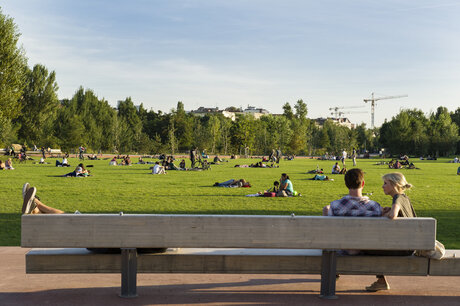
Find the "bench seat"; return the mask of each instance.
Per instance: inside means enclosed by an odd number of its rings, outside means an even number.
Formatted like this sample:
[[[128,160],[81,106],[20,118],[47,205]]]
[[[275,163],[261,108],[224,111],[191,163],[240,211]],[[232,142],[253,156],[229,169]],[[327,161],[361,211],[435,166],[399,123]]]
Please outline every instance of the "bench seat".
[[[178,250],[170,249],[165,253],[137,255],[137,273],[219,273],[248,274],[321,274],[321,250],[295,249],[224,249],[202,248],[186,248]],[[444,259],[437,260],[414,256],[337,256],[337,273],[355,275],[373,275],[377,274],[423,276],[429,275],[438,276],[443,275],[460,276],[460,250],[448,250]],[[26,254],[26,273],[121,273],[121,254],[100,254],[91,252],[83,248],[68,248],[64,249],[33,249]]]

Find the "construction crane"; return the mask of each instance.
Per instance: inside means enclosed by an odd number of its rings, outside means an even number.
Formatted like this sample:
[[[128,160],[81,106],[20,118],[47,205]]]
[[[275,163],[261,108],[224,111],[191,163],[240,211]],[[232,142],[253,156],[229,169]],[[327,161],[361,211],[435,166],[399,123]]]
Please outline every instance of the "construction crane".
[[[340,118],[345,114],[355,114],[364,113],[368,113],[368,111],[356,111],[358,112],[353,111],[347,112],[343,112],[339,111],[338,113],[332,112],[331,111],[331,115],[335,115],[336,117],[336,118]],[[338,117],[337,116],[338,114]]]
[[[374,127],[374,122],[375,106],[375,102],[379,100],[390,99],[406,97],[408,97],[408,95],[407,94],[401,95],[391,96],[375,97],[375,93],[372,93],[370,99],[364,99],[365,104],[366,103],[371,102],[371,129],[375,128]]]
[[[332,114],[330,115],[335,115],[336,118],[338,118],[340,113],[342,113],[342,114],[344,113],[338,110],[345,109],[362,108],[364,107],[362,106],[352,106],[348,107],[340,106],[338,107],[333,107],[329,108],[330,111],[334,111],[330,113]]]

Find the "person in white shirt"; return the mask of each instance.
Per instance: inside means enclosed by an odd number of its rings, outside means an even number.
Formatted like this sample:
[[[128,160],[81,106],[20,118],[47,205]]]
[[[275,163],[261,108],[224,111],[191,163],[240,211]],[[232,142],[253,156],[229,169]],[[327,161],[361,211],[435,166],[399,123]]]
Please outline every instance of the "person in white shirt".
[[[347,153],[344,149],[342,153],[342,157],[341,161],[343,166],[345,166],[345,161],[347,157]]]
[[[160,166],[159,162],[157,161],[154,166],[152,172],[152,174],[166,174],[166,172],[163,166]]]

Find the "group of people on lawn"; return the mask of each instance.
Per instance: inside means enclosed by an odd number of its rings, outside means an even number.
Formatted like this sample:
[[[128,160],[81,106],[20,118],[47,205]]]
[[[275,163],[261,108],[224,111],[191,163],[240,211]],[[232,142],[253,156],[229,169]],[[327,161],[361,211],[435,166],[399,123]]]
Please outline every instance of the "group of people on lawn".
[[[1,159],[0,162],[0,170],[14,170],[12,160],[11,158],[8,158],[4,163]]]
[[[383,207],[378,203],[361,194],[365,185],[364,173],[361,169],[355,168],[347,171],[344,177],[346,186],[349,190],[348,194],[340,199],[333,201],[328,205],[323,208],[322,215],[327,216],[379,217],[383,216],[392,219],[403,217],[416,217],[415,211],[404,191],[412,187],[402,173],[391,173],[385,174],[382,178],[383,182],[382,189],[385,194],[392,197],[392,203],[391,207]],[[40,201],[36,194],[36,188],[26,183],[23,187],[23,205],[22,210],[23,214],[60,214],[64,213],[63,211],[46,205]],[[294,189],[288,175],[284,173],[281,177],[279,182],[275,182],[273,188],[263,192],[275,192],[284,196],[294,195]],[[388,290],[390,287],[384,275],[377,275],[377,281],[365,289],[369,291]],[[251,185],[246,181],[241,179],[219,183],[215,186],[228,186],[235,184],[241,187]],[[409,255],[413,253],[412,251],[395,254],[389,254],[388,251],[373,251],[373,255]],[[355,255],[360,253],[369,251],[344,250],[343,252],[349,255]]]

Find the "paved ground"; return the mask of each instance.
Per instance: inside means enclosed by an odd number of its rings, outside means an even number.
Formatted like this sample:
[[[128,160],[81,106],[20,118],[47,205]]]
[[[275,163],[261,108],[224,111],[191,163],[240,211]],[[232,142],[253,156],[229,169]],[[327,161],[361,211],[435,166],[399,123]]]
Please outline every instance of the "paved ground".
[[[24,254],[29,250],[16,247],[0,247],[0,305],[122,305],[179,305],[184,304],[207,305],[372,305],[460,305],[460,277],[388,277],[393,290],[370,294],[362,289],[376,279],[371,276],[342,276],[337,284],[338,300],[323,300],[319,298],[320,280],[319,275],[226,275],[182,274],[142,274],[138,276],[138,297],[133,299],[124,299],[119,297],[120,275],[116,274],[26,275]]]

